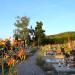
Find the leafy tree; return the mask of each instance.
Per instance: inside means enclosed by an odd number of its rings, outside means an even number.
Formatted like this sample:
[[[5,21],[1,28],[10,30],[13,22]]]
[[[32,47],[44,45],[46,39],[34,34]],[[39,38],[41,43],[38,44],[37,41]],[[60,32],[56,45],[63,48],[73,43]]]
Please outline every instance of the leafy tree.
[[[43,25],[43,23],[41,22],[36,22],[36,25],[34,33],[35,31],[35,41],[38,46],[41,45],[42,41],[42,39],[43,41],[45,37],[45,33],[43,32],[45,32],[42,27]]]
[[[22,16],[24,17],[17,17],[16,24],[15,22],[16,30],[15,28],[16,33],[14,33],[14,37],[17,39],[25,40],[24,41],[24,47],[27,43],[27,42],[29,31],[28,26],[29,22],[29,18],[26,16]]]
[[[14,31],[14,35],[12,36],[16,39],[14,40],[18,40],[20,37],[21,36],[17,33],[19,32],[18,29],[15,29]]]

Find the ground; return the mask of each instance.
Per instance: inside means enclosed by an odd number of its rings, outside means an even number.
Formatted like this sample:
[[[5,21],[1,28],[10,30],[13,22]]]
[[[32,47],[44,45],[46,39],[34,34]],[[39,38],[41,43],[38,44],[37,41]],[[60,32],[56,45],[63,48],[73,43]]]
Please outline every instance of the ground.
[[[21,63],[16,65],[16,69],[18,73],[18,75],[46,75],[44,71],[38,66],[36,64],[36,58],[38,54],[38,50],[34,55],[30,57],[25,61],[21,62]]]

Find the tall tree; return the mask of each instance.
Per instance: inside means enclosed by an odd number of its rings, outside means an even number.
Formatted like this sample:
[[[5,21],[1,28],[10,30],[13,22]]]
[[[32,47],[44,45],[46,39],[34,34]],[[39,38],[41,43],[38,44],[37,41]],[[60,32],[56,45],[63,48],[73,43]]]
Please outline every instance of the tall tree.
[[[29,34],[28,26],[29,22],[29,18],[26,16],[22,16],[24,17],[17,17],[16,24],[15,22],[16,30],[15,28],[16,33],[14,33],[14,36],[22,40],[24,40],[24,47],[26,45],[28,36]]]
[[[43,30],[42,25],[43,27],[43,23],[41,22],[36,22],[35,33],[35,39],[39,47],[40,44],[41,46],[42,41],[45,37],[45,32],[44,34],[45,30]]]

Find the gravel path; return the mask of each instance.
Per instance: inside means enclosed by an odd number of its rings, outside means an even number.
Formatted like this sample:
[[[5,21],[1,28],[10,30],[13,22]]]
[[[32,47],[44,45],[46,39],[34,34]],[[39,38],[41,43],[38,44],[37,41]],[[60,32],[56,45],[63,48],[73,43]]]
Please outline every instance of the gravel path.
[[[29,57],[26,61],[24,61],[16,66],[18,73],[18,75],[46,75],[44,71],[41,70],[43,69],[41,69],[35,64],[36,62],[36,58],[38,54],[38,52],[36,52],[33,56]]]

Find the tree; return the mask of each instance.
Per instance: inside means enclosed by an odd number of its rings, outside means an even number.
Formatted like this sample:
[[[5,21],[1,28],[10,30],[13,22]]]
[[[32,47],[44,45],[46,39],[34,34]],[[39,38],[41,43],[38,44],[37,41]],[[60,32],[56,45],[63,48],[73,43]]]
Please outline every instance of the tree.
[[[35,40],[37,45],[38,43],[38,46],[41,45],[42,41],[42,39],[43,41],[45,37],[45,33],[43,32],[45,32],[42,27],[43,25],[43,23],[41,22],[36,22],[36,25],[34,33],[35,31]]]
[[[16,39],[14,40],[18,40],[20,37],[19,30],[17,29],[14,30],[14,35],[12,36]]]
[[[29,34],[28,23],[29,25],[29,18],[26,16],[22,16],[24,17],[17,17],[16,23],[14,24],[16,27],[15,31],[17,32],[15,34],[14,32],[14,36],[17,40],[18,39],[24,40],[24,45],[25,47],[27,43],[27,39]]]

